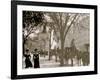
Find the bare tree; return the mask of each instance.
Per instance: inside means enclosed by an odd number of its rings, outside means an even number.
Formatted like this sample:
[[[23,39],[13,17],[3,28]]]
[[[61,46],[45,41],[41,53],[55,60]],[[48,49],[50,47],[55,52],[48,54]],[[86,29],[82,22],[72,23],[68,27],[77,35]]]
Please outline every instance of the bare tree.
[[[54,29],[54,30],[59,32],[59,35],[60,39],[59,37],[61,44],[61,52],[63,53],[60,53],[60,65],[63,66],[64,64],[64,45],[66,37],[70,29],[77,20],[78,16],[77,12],[76,14],[68,13],[64,13],[56,12],[58,13],[54,12],[56,13],[48,13],[48,14],[50,17],[53,23],[53,25],[52,25]]]

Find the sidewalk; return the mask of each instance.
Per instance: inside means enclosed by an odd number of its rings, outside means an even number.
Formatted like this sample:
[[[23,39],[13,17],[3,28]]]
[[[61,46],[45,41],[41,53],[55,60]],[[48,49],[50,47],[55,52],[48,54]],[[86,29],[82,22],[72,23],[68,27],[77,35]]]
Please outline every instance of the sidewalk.
[[[60,63],[59,62],[55,62],[55,59],[53,55],[52,60],[49,61],[48,58],[48,56],[44,56],[46,57],[40,57],[40,61],[39,59],[40,63],[40,68],[46,68],[59,67]],[[22,67],[23,68],[25,68],[25,58],[23,56],[22,64],[23,62]],[[34,67],[34,63],[32,59],[34,58],[31,58],[31,61]]]

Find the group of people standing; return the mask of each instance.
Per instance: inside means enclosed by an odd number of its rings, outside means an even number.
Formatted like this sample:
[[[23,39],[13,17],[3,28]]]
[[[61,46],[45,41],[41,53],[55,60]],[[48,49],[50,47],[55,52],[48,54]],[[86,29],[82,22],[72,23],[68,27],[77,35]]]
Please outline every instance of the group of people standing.
[[[34,49],[34,50],[30,55],[29,49],[26,49],[26,51],[24,55],[25,57],[25,68],[28,68],[33,67],[31,60],[31,54],[33,54],[33,56],[34,68],[40,68],[39,58],[39,54],[38,49]]]

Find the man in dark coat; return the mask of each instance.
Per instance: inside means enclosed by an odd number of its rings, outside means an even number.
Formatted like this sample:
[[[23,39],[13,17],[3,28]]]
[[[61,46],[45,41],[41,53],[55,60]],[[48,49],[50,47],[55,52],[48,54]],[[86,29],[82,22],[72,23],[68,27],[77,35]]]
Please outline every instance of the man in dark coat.
[[[35,68],[40,68],[39,57],[39,53],[37,49],[35,49],[33,55],[34,67]]]

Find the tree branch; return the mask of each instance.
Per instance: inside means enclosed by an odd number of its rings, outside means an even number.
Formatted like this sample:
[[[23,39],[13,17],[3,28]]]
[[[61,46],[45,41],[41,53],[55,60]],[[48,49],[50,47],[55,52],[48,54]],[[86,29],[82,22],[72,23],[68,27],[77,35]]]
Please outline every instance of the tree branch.
[[[49,14],[49,15],[51,18],[55,23],[58,27],[60,31],[59,19],[58,21],[56,13],[52,13],[54,14]]]
[[[64,13],[59,13],[60,20],[59,18],[60,27],[62,27],[62,14]]]
[[[70,18],[69,13],[68,13],[65,18],[65,22],[63,26],[64,27],[63,30],[65,30],[69,19]]]
[[[32,33],[33,27],[30,32],[24,37],[24,40],[27,40],[27,37]]]
[[[68,32],[75,20],[77,16],[77,14],[76,14],[70,24],[65,32],[64,36],[64,40],[65,39]]]

